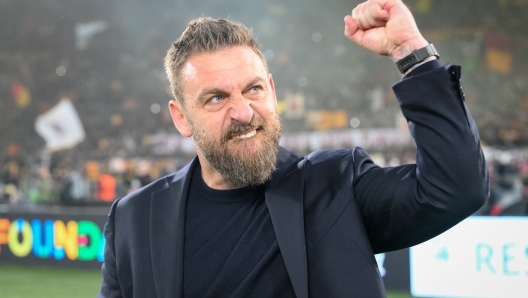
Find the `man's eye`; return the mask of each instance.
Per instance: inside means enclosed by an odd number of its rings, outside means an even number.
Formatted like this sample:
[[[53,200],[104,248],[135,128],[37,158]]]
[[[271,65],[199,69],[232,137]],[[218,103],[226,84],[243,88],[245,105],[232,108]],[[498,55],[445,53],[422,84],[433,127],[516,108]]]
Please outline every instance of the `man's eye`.
[[[253,88],[252,86],[250,90],[253,92],[257,92],[260,91],[260,87],[258,86],[254,86]]]
[[[215,103],[219,102],[223,100],[223,97],[219,95],[215,96],[213,96],[210,100],[210,102]]]

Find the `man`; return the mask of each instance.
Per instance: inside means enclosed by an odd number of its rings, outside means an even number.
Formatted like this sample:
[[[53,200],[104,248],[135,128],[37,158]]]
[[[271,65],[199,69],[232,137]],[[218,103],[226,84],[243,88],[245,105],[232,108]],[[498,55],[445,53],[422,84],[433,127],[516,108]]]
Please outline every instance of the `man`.
[[[101,297],[385,297],[384,287],[373,254],[412,246],[440,234],[480,208],[488,194],[488,177],[476,127],[465,105],[459,83],[460,67],[448,65],[441,67],[433,51],[418,30],[408,8],[399,0],[372,0],[359,5],[345,20],[345,36],[367,49],[392,58],[407,76],[393,87],[417,144],[417,164],[390,168],[378,168],[361,148],[318,151],[304,157],[279,147],[280,125],[276,109],[275,86],[263,56],[247,28],[234,22],[204,18],[192,21],[167,54],[165,65],[175,99],[169,106],[175,126],[182,135],[193,138],[198,156],[186,167],[174,174],[163,178],[114,203],[105,228],[106,246]],[[407,57],[411,52],[425,48],[431,51],[416,59]]]

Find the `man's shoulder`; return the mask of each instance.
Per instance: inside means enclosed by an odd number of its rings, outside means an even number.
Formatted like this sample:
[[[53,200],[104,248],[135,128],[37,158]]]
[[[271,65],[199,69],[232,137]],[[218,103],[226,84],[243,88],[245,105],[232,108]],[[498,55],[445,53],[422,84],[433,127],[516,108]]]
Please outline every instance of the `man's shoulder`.
[[[315,163],[332,161],[333,160],[341,160],[344,158],[357,157],[364,156],[368,156],[367,152],[363,148],[359,147],[351,148],[336,148],[326,149],[314,151],[304,156],[303,156],[296,152],[290,150],[283,147],[279,147],[279,160],[284,160],[295,161],[308,160]]]
[[[336,166],[334,165],[348,164],[353,165],[351,164],[357,163],[366,159],[370,160],[370,156],[368,154],[362,147],[356,147],[352,149],[342,148],[327,149],[315,151],[305,156],[306,161],[309,165],[319,167]]]
[[[348,179],[355,172],[371,168],[374,164],[371,158],[363,148],[359,147],[352,148],[354,149],[341,148],[327,149],[315,151],[305,156],[300,155],[282,148],[279,157],[286,156],[289,158],[281,158],[284,160],[289,160],[289,162],[282,162],[283,167],[290,169],[293,167],[299,168],[304,168],[304,172],[310,177],[315,176],[320,178],[324,176],[331,179],[336,176],[342,176]],[[289,173],[292,170],[287,170],[283,172]]]

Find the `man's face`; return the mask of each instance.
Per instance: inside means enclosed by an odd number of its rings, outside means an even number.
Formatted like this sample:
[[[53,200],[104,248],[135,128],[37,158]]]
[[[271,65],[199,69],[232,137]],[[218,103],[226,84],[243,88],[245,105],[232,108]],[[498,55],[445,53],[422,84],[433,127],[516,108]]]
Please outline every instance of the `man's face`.
[[[186,125],[182,127],[175,123],[182,134],[193,137],[204,172],[210,170],[220,174],[225,180],[227,187],[241,187],[261,184],[268,180],[275,168],[280,132],[280,121],[277,113],[275,92],[273,80],[266,70],[259,56],[248,47],[239,46],[212,53],[202,54],[190,58],[182,70],[183,94],[184,107],[182,111]],[[175,112],[172,106],[171,113]]]

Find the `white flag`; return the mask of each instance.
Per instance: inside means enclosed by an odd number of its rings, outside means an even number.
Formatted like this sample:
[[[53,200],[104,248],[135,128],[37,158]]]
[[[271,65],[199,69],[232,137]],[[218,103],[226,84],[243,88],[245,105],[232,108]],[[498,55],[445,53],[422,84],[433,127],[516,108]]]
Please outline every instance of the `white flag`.
[[[46,142],[46,149],[49,151],[56,151],[58,150],[72,148],[85,139],[85,132],[79,116],[70,100],[66,98],[64,98],[54,107],[45,113],[37,117],[35,124],[35,130]]]
[[[97,21],[92,21],[84,23],[77,23],[75,26],[75,31],[76,41],[75,45],[78,50],[84,50],[88,47],[92,37],[106,30],[108,26],[107,22],[100,20],[95,20]]]

